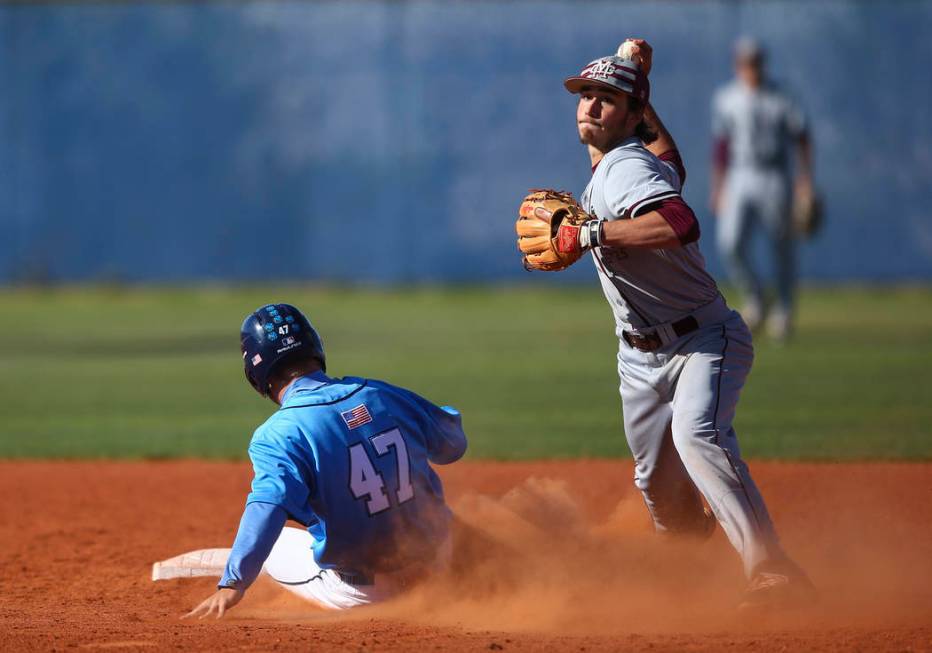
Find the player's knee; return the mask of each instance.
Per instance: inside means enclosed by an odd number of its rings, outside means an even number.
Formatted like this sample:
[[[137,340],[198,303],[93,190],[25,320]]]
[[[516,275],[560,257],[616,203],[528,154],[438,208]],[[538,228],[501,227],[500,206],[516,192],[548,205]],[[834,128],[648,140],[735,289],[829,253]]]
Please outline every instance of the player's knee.
[[[674,444],[678,450],[700,443],[713,441],[717,434],[714,421],[714,411],[702,409],[693,411],[681,411],[675,415],[672,425],[672,433]]]
[[[705,420],[696,420],[683,425],[679,428],[673,428],[673,441],[679,455],[687,469],[696,470],[708,456],[710,451],[718,451],[720,447],[720,441],[725,434],[719,429],[714,428],[710,422]]]

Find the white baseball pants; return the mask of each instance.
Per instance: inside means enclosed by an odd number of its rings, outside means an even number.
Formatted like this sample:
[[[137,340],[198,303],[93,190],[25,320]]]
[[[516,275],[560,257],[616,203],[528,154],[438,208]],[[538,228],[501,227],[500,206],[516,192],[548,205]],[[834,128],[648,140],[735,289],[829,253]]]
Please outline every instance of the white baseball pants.
[[[263,567],[263,572],[287,590],[322,607],[330,609],[344,609],[368,604],[386,597],[380,594],[378,584],[358,585],[347,582],[335,571],[318,567],[314,559],[311,547],[314,539],[306,529],[284,527]]]

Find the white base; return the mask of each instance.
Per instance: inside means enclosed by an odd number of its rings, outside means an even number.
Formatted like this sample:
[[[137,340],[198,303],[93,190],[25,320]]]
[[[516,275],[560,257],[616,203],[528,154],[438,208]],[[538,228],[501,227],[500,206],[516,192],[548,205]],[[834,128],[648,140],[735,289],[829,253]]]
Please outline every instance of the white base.
[[[223,574],[231,549],[227,548],[206,549],[189,552],[166,560],[154,563],[152,567],[152,580],[156,581],[177,578],[183,578],[213,576],[219,577]]]

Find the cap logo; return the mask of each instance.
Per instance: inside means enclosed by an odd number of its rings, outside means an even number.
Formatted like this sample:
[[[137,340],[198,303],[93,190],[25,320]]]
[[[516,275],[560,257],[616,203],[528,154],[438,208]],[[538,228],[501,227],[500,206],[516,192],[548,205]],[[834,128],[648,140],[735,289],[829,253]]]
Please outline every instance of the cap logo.
[[[585,67],[581,73],[580,77],[595,79],[618,86],[630,87],[637,77],[637,71],[619,64],[611,58],[607,58],[595,61]]]
[[[583,73],[587,76],[597,76],[606,77],[614,75],[618,67],[610,60],[603,60],[597,62],[590,68]]]

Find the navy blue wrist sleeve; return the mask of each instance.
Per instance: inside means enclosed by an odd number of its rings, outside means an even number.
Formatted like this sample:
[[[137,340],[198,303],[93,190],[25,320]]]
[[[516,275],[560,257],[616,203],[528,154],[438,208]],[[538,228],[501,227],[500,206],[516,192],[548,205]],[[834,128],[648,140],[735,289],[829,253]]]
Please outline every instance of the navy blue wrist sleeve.
[[[251,502],[245,508],[229,559],[218,587],[229,587],[244,590],[255,581],[281,532],[287,519],[287,512],[278,505],[260,502]]]

